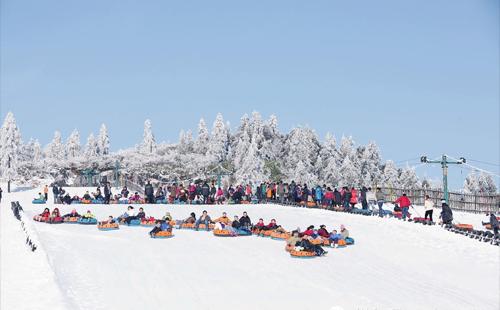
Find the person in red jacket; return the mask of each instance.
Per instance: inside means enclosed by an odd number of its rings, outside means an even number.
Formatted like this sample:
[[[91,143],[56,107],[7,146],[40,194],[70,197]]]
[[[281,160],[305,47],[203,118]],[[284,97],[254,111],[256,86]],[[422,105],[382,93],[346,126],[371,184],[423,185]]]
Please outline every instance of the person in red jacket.
[[[253,226],[253,230],[259,232],[264,229],[265,225],[264,222],[262,218],[260,218],[258,222],[259,223],[257,223]]]
[[[327,230],[325,225],[320,225],[320,229],[318,231],[318,235],[324,238],[329,238],[330,234]]]
[[[303,233],[304,236],[312,236],[314,233],[314,226],[312,225],[308,227]]]
[[[45,208],[43,212],[40,214],[38,215],[41,217],[46,218],[50,217],[50,213],[51,215],[49,208]]]
[[[411,202],[409,198],[407,197],[406,193],[402,193],[404,194],[396,200],[394,204],[398,204],[402,210],[402,219],[406,221],[406,217],[410,218],[409,209]]]
[[[353,186],[351,189],[351,196],[350,201],[351,209],[355,207],[354,206],[357,204],[357,192],[355,188]]]
[[[274,229],[278,228],[278,224],[277,226],[276,221],[275,219],[272,219],[270,223],[262,229],[267,230],[276,230]]]

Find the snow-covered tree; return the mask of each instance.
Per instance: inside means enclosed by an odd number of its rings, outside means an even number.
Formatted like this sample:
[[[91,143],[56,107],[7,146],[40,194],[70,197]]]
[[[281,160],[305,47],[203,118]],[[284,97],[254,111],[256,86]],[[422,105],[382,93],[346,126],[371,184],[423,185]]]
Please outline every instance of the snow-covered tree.
[[[80,135],[77,129],[74,129],[70,136],[68,138],[66,144],[66,151],[68,158],[72,158],[79,157],[81,154],[81,150]]]
[[[380,169],[380,163],[381,159],[380,152],[378,146],[374,142],[370,142],[363,150],[361,155],[360,162],[361,184],[367,186],[378,185],[382,181],[382,177]]]
[[[342,162],[340,158],[337,150],[336,141],[335,137],[331,133],[326,133],[325,141],[319,153],[318,159],[316,163],[316,169],[320,182],[328,184],[336,185],[340,185],[341,178],[340,171],[339,173],[340,168],[339,164]]]
[[[297,127],[292,130],[285,141],[283,163],[284,161],[284,168],[283,172],[289,179],[297,181],[295,178],[297,174],[297,172],[299,166],[306,177],[312,176],[309,182],[314,183],[318,180],[315,173],[315,164],[319,153],[320,145],[315,132],[309,128]]]
[[[205,155],[207,151],[210,138],[208,130],[205,122],[203,118],[201,118],[198,125],[198,135],[194,145],[195,152]]]
[[[403,169],[399,177],[399,185],[404,189],[414,189],[419,188],[419,181],[414,169],[408,166],[404,169]]]
[[[88,158],[92,158],[98,156],[98,145],[93,133],[91,133],[88,137],[87,142],[85,148],[85,156]]]
[[[35,139],[33,145],[33,162],[38,163],[42,160],[43,156],[41,145],[38,140],[39,139]]]
[[[497,194],[497,189],[495,183],[491,175],[483,172],[480,173],[476,170],[472,170],[466,178],[464,182],[464,192],[471,194]]]
[[[271,161],[275,161],[279,156],[282,150],[282,137],[279,131],[278,126],[278,120],[275,115],[271,115],[264,125],[262,133],[264,138],[261,143],[262,143],[260,153],[265,160]]]
[[[392,188],[398,188],[400,184],[399,183],[399,173],[393,161],[389,160],[385,162],[385,166],[383,172],[383,182],[384,186]]]
[[[339,171],[341,178],[341,184],[348,187],[355,186],[353,187],[359,186],[358,182],[359,178],[358,177],[359,175],[358,170],[355,166],[351,160],[349,156],[346,156],[343,161],[341,166],[340,167]]]
[[[19,162],[18,163],[21,150],[21,134],[19,129],[17,126],[14,116],[12,112],[8,112],[6,116],[3,124],[0,130],[0,170],[1,174],[4,178],[8,180],[14,180],[17,176],[17,170]]]
[[[152,125],[151,120],[147,119],[144,124],[143,143],[142,141],[141,148],[140,148],[142,153],[145,154],[153,154],[156,150],[157,147],[154,135],[152,129]]]
[[[222,114],[218,113],[218,114],[213,124],[212,130],[212,134],[208,146],[207,151],[207,155],[209,159],[216,162],[220,162],[226,159],[228,144],[228,136],[226,127],[223,119]]]
[[[108,155],[110,151],[110,140],[108,134],[107,128],[105,124],[102,124],[100,130],[97,143],[98,145],[98,151],[99,155]],[[154,136],[153,139],[154,141]]]
[[[45,151],[46,155],[47,158],[58,161],[62,160],[66,157],[65,147],[62,141],[61,133],[59,131],[55,131],[53,140],[47,146]]]
[[[265,170],[265,164],[261,157],[258,154],[257,140],[253,140],[249,145],[247,151],[242,156],[241,162],[237,169],[235,177],[238,182],[247,183],[251,182],[255,184],[256,183],[261,182],[267,180],[269,176]]]

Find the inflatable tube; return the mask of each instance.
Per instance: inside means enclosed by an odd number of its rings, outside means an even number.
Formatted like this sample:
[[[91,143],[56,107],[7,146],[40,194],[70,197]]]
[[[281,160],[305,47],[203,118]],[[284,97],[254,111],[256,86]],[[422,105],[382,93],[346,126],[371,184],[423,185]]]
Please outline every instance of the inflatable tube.
[[[156,204],[167,204],[167,200],[163,199],[164,200],[156,200]]]
[[[91,204],[92,202],[92,200],[90,200],[82,199],[81,202],[83,204]]]
[[[265,231],[261,231],[260,236],[265,237],[270,237],[271,235],[274,231],[270,230],[263,230]]]
[[[131,226],[140,226],[141,222],[140,219],[134,219],[129,222],[131,223],[127,223],[125,220],[123,223],[124,225]]]
[[[473,225],[467,224],[458,224],[454,225],[455,227],[455,228],[464,230],[471,231],[473,230]]]
[[[187,229],[193,229],[195,228],[195,224],[193,223],[183,223],[180,227],[180,228]]]
[[[204,224],[200,224],[198,228],[200,230],[206,230],[206,225]],[[215,226],[214,224],[209,224],[209,230],[213,230]],[[194,224],[193,226],[195,226]]]
[[[78,221],[79,224],[88,225],[93,225],[97,224],[97,219],[93,218],[80,218]]]
[[[65,222],[63,223],[66,223],[77,224],[79,219],[81,218],[79,217],[65,217],[63,221]]]
[[[71,204],[81,204],[81,201],[77,200],[73,200],[72,199]]]
[[[117,223],[105,223],[107,224],[97,225],[98,230],[104,231],[117,230],[119,229],[119,224]]]
[[[35,199],[31,202],[34,204],[44,204],[47,202],[43,199]]]
[[[104,204],[104,200],[100,199],[93,199],[92,202],[92,204]]]
[[[306,206],[309,207],[316,207],[316,203],[314,202],[307,202]]]
[[[128,204],[128,200],[120,200],[119,199],[118,204]]]
[[[214,235],[220,237],[232,237],[236,236],[230,231],[225,229],[214,229],[213,232]]]
[[[314,245],[322,245],[324,244],[324,240],[323,242],[322,238],[318,237],[319,238],[309,240],[310,243]]]
[[[173,233],[170,231],[162,231],[158,232],[150,237],[153,238],[159,238],[163,239],[166,238],[170,238],[174,237]]]
[[[290,233],[286,232],[287,233],[272,232],[270,236],[272,240],[286,240],[291,237]]]
[[[236,235],[239,236],[250,236],[253,234],[250,231],[241,229],[236,229]]]
[[[48,217],[43,217],[39,215],[37,215],[33,217],[33,220],[39,222],[46,222],[48,221]]]
[[[349,237],[345,238],[345,244],[348,245],[353,245],[354,243],[354,239]]]
[[[304,251],[290,250],[290,256],[294,258],[312,258],[316,257],[316,254],[313,252]]]
[[[141,219],[140,225],[144,227],[152,227],[156,225],[156,219],[152,218],[154,219],[142,220]]]
[[[52,224],[58,224],[63,223],[63,218],[59,216],[57,217],[49,217],[49,220],[48,218],[47,223]]]

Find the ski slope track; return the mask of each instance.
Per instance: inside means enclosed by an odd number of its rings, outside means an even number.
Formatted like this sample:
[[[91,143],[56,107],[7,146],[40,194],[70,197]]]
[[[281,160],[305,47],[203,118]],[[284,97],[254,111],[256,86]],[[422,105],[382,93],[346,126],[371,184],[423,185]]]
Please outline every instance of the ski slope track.
[[[213,218],[225,211],[231,216],[247,211],[253,222],[262,217],[267,222],[273,217],[287,229],[325,224],[329,230],[345,224],[356,241],[356,245],[340,249],[326,248],[327,256],[311,259],[293,259],[284,250],[284,242],[255,236],[230,238],[216,237],[209,231],[174,230],[175,237],[170,239],[152,239],[147,235],[150,228],[121,226],[119,230],[102,232],[94,226],[71,224],[52,225],[34,222],[30,219],[47,207],[53,210],[54,204],[34,205],[30,203],[38,190],[29,190],[4,195],[0,208],[1,242],[0,306],[1,310],[20,309],[331,309],[499,309],[499,247],[488,244],[446,231],[438,226],[427,226],[386,218],[371,217],[313,209],[286,207],[275,205],[232,205],[210,206],[166,205],[143,205],[147,215],[160,217],[169,211],[175,219],[185,219],[191,211],[199,215],[205,208]],[[123,214],[127,205],[58,205],[63,215],[75,207],[80,214],[89,209],[100,219]],[[25,211],[25,220],[34,240],[38,241],[38,249],[34,252],[24,245],[25,235],[10,209],[10,201],[19,201]],[[481,215],[459,213],[454,217],[464,223],[480,225]],[[85,189],[70,189],[71,194],[81,194]]]

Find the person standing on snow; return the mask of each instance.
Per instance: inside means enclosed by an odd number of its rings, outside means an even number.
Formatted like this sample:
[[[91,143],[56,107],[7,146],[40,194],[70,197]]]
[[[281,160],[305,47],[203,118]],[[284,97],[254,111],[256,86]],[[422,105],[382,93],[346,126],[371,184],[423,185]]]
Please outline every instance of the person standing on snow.
[[[48,185],[45,185],[44,189],[43,189],[45,200],[46,202],[48,199],[48,194],[49,188],[48,190]]]
[[[451,209],[444,199],[443,201],[442,199],[442,210],[440,215],[440,219],[441,219],[443,224],[451,224],[453,220],[453,214]]]
[[[496,236],[498,235],[499,227],[499,222],[496,216],[492,211],[489,215],[489,222],[482,222],[483,226],[489,224],[494,232],[495,237]],[[488,212],[486,214],[488,217]]]
[[[410,218],[409,212],[409,208],[411,204],[411,202],[409,198],[407,197],[406,193],[403,193],[403,195],[397,199],[394,203],[399,205],[401,207],[402,211],[402,219],[406,221],[406,217]]]
[[[3,191],[1,187],[0,188],[0,202],[1,204],[2,197],[2,193]]]
[[[428,194],[427,196],[426,194],[424,203],[425,213],[425,219],[426,221],[429,216],[430,221],[433,222],[433,216],[432,218],[433,213],[434,203],[430,198]]]
[[[57,202],[57,199],[59,194],[59,190],[57,186],[58,185],[54,185],[52,189],[53,194],[54,204],[58,203]]]
[[[363,186],[360,191],[360,201],[361,199],[362,209],[364,210],[368,209],[367,193],[368,189],[364,186]]]

